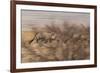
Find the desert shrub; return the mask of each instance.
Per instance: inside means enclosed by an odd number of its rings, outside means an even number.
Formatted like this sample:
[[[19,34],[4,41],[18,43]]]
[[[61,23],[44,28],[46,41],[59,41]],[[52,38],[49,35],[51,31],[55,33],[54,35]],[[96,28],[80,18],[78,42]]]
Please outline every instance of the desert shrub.
[[[90,40],[89,32],[90,28],[87,26],[86,26],[83,24],[78,25],[74,24],[69,24],[65,22],[62,25],[62,27],[56,26],[58,25],[50,24],[52,25],[47,25],[43,28],[37,28],[37,32],[33,27],[33,32],[37,33],[35,37],[34,35],[32,40],[31,38],[31,42],[30,44],[29,42],[30,46],[26,48],[29,49],[30,49],[31,53],[34,53],[33,56],[36,55],[35,58],[32,59],[32,61],[37,58],[36,62],[41,61],[53,61],[70,60],[74,60],[89,59],[90,54],[89,49],[90,47],[89,42],[90,44],[89,40],[90,42],[89,38]],[[25,44],[24,45],[25,47]]]

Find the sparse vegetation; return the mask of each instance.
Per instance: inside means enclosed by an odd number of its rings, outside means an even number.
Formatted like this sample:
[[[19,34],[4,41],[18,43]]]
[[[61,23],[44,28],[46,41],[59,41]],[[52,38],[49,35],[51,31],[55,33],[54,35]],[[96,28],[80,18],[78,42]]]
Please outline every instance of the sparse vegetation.
[[[90,44],[89,28],[88,26],[84,26],[83,24],[78,25],[74,24],[75,25],[67,24],[65,21],[62,25],[62,27],[57,26],[53,24],[51,25],[47,25],[43,28],[39,28],[39,27],[36,29],[33,28],[33,31],[29,31],[30,35],[26,35],[25,37],[26,31],[22,31],[23,35],[22,33],[22,61],[23,63],[28,62],[37,62],[52,61],[56,61],[73,60],[78,60],[89,59],[90,55],[89,49],[90,47],[89,42]]]

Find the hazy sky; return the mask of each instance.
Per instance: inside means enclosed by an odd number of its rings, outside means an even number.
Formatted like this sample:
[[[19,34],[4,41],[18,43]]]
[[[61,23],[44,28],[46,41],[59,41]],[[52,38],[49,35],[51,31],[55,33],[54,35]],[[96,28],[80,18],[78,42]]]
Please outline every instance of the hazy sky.
[[[22,21],[22,27],[37,26],[41,26],[48,25],[52,24],[52,22],[56,24],[54,25],[60,25],[64,22],[66,21],[67,22],[73,24],[80,24],[78,25],[82,24],[89,25],[90,23],[90,14],[89,13],[85,13],[71,12],[61,12],[47,11],[41,11],[27,10],[23,10],[21,11]]]

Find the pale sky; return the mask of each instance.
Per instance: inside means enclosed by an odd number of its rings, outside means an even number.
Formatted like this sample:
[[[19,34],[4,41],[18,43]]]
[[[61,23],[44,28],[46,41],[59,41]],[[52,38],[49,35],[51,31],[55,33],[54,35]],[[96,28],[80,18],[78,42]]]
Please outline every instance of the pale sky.
[[[79,24],[79,25],[83,24],[89,26],[90,22],[90,14],[89,13],[85,13],[73,12],[61,12],[47,11],[38,11],[34,10],[36,11],[32,10],[23,10],[21,11],[22,21],[22,27],[26,28],[24,27],[39,26],[40,27],[41,25],[41,27],[45,25],[49,25],[53,23],[52,22],[56,24],[54,25],[58,25],[58,26],[62,24],[62,23],[66,21],[67,22],[71,24]]]

